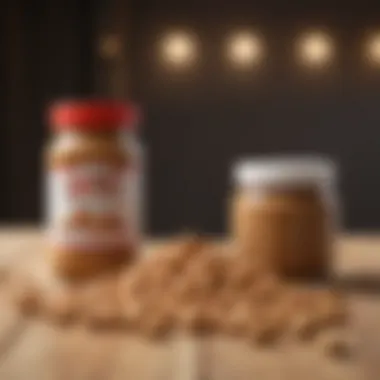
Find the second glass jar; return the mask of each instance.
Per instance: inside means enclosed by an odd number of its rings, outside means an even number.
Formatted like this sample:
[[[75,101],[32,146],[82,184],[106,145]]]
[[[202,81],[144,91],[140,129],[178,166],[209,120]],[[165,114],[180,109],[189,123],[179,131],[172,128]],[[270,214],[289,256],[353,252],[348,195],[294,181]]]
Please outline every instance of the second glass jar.
[[[293,277],[320,278],[326,277],[329,273],[334,238],[337,228],[338,205],[335,190],[336,169],[331,161],[317,157],[285,157],[276,159],[256,159],[241,161],[234,167],[235,192],[232,200],[231,219],[230,217],[232,235],[235,241],[244,252],[281,275]]]

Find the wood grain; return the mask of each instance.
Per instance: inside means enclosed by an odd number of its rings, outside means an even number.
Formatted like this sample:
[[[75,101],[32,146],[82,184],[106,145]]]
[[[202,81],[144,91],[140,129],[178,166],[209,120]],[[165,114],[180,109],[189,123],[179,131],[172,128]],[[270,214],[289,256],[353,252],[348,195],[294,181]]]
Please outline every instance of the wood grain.
[[[329,359],[317,345],[295,345],[273,350],[261,349],[244,342],[217,336],[212,338],[196,340],[177,335],[164,344],[153,342],[127,332],[94,333],[78,326],[70,329],[59,329],[40,321],[25,321],[10,308],[4,292],[0,291],[0,306],[2,310],[0,321],[0,379],[31,380],[92,379],[105,379],[118,380],[125,379],[226,380],[232,379],[289,380],[305,379],[312,380],[350,380],[367,378],[373,380],[380,378],[380,367],[378,358],[380,354],[380,296],[350,291],[352,323],[352,332],[360,349],[359,361],[342,362]],[[338,273],[347,276],[377,277],[380,273],[380,236],[344,236],[339,240],[335,264]],[[40,234],[32,229],[17,230],[0,230],[0,268],[34,268],[36,275],[49,281],[40,260],[43,244]]]
[[[0,327],[0,363],[9,350],[19,339],[27,327],[25,321],[9,303],[9,291],[2,285],[7,279],[11,270],[20,271],[29,266],[34,261],[35,251],[42,249],[43,243],[40,235],[34,230],[27,229],[19,231],[4,229],[0,231],[0,306],[1,310]]]

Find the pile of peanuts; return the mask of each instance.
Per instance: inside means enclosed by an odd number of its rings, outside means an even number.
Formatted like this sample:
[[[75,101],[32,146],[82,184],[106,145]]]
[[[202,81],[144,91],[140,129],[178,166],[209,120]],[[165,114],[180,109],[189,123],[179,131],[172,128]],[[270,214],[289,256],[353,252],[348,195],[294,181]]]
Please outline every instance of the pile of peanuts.
[[[195,332],[214,332],[243,337],[259,344],[272,344],[288,337],[300,340],[313,340],[320,332],[336,330],[346,325],[347,319],[345,298],[331,289],[323,287],[302,286],[278,278],[264,267],[242,252],[235,252],[230,248],[196,237],[190,236],[177,239],[164,245],[152,254],[139,260],[119,273],[113,273],[83,284],[67,285],[58,291],[47,293],[31,281],[19,281],[11,287],[12,298],[24,314],[46,316],[49,320],[61,324],[67,324],[79,321],[92,328],[128,327],[155,338],[166,336],[169,332],[180,329]]]

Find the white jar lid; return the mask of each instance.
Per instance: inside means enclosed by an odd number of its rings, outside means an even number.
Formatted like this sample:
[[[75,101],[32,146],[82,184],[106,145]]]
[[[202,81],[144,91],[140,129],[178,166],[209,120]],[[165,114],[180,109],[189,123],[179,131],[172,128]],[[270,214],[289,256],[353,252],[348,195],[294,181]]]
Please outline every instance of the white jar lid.
[[[278,185],[282,186],[291,185],[306,185],[310,184],[323,185],[334,181],[336,176],[336,167],[333,161],[323,157],[315,156],[280,156],[278,157],[263,157],[243,159],[236,163],[233,168],[233,176],[235,181],[241,186],[247,187],[256,186],[271,186]]]

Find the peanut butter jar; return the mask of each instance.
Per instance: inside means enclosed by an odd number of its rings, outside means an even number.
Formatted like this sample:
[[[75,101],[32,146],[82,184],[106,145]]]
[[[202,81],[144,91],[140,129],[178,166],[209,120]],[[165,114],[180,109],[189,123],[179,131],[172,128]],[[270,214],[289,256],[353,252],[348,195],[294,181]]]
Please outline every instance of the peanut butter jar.
[[[63,277],[81,279],[114,268],[129,260],[133,257],[139,237],[136,210],[137,195],[136,184],[137,176],[135,172],[141,167],[136,163],[130,143],[131,129],[135,120],[135,108],[120,102],[104,100],[79,100],[54,103],[49,111],[50,124],[54,133],[46,151],[45,159],[46,175],[46,211],[49,259],[55,271]]]
[[[235,242],[245,254],[252,256],[252,260],[260,261],[282,276],[309,278],[325,278],[330,273],[329,266],[338,225],[338,200],[335,189],[336,175],[336,167],[329,159],[314,157],[285,157],[242,160],[234,166],[233,173],[235,188],[231,203],[230,228]]]

